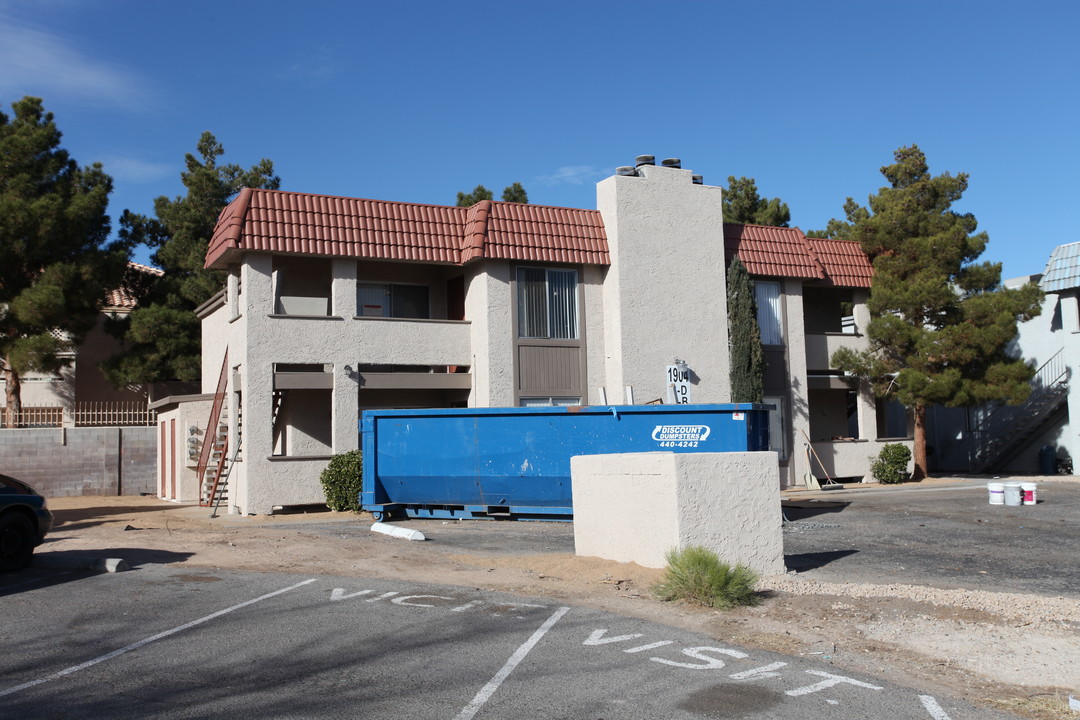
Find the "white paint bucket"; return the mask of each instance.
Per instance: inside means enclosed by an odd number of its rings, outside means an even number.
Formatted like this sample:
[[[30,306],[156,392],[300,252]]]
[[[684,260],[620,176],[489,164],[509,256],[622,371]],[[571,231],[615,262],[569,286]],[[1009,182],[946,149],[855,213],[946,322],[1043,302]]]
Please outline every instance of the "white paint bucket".
[[[1017,482],[1009,482],[1004,484],[1004,495],[1005,505],[1010,506],[1017,506],[1021,505],[1021,483]]]
[[[1037,505],[1037,483],[1021,483],[1022,503],[1024,505]]]
[[[994,505],[1004,505],[1004,484],[1000,482],[991,482],[987,484],[989,500],[989,504]]]

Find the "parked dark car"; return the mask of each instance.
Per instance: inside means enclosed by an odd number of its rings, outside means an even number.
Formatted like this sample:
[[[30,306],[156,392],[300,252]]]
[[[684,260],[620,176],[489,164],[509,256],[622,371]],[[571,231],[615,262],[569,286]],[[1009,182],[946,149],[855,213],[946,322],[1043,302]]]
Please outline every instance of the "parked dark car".
[[[47,507],[47,500],[31,486],[19,480],[0,474],[0,572],[7,572],[20,569],[28,563],[35,547],[40,544],[53,525],[53,516]]]

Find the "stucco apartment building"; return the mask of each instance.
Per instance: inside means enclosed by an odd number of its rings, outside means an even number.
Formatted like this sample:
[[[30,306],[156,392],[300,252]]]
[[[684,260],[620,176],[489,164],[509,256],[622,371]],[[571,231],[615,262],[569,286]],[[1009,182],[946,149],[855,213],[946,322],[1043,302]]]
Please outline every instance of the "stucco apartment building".
[[[756,280],[759,314],[767,355],[766,400],[777,406],[772,418],[773,444],[781,459],[780,486],[801,484],[810,468],[810,441],[817,454],[811,470],[819,477],[863,477],[883,438],[907,433],[906,425],[878,406],[870,390],[828,366],[836,347],[862,344],[871,267],[855,243],[807,238],[797,229],[723,224],[720,187],[707,185],[676,161],[623,168],[598,184],[596,211],[487,201],[463,208],[245,189],[223,212],[208,251],[206,266],[228,270],[227,287],[203,309],[203,394],[161,403],[161,496],[186,500],[203,491],[193,479],[194,447],[219,431],[229,441],[223,472],[228,476],[226,505],[235,513],[267,513],[276,507],[323,502],[318,476],[332,455],[357,448],[360,411],[373,408],[609,404],[663,402],[667,393],[665,368],[677,359],[688,365],[694,403],[730,402],[725,269],[737,253]],[[195,421],[219,397],[223,420]]]
[[[135,298],[123,287],[109,292],[100,309],[96,323],[80,344],[65,355],[68,364],[57,373],[31,371],[22,375],[20,385],[23,414],[21,425],[37,427],[83,424],[100,424],[128,419],[145,423],[147,399],[152,389],[143,385],[114,389],[101,371],[100,364],[120,350],[120,342],[105,329],[108,319],[129,314],[136,306]],[[161,270],[131,261],[128,271],[160,276]],[[5,381],[0,374],[0,407],[4,403]],[[4,417],[0,411],[0,424]]]

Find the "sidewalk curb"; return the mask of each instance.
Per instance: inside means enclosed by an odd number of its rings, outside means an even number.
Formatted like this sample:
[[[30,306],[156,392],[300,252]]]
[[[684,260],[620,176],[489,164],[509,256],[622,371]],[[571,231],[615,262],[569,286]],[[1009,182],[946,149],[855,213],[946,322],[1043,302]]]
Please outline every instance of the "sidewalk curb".
[[[372,531],[395,537],[406,539],[413,541],[422,541],[426,540],[425,536],[419,530],[408,529],[380,522],[376,523],[371,526]]]

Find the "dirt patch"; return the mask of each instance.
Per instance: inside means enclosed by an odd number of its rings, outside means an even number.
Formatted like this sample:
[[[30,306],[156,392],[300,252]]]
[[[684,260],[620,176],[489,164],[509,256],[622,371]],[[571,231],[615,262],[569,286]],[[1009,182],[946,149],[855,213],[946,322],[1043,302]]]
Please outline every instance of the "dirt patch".
[[[662,573],[633,564],[578,557],[565,550],[565,525],[549,531],[550,523],[532,523],[520,533],[528,541],[516,555],[513,543],[492,543],[489,537],[471,548],[468,543],[410,542],[369,532],[370,518],[325,511],[267,516],[209,518],[209,509],[169,503],[146,497],[74,497],[49,500],[58,523],[39,553],[91,553],[123,557],[134,565],[163,562],[187,569],[209,568],[372,577],[473,587],[555,599],[693,630],[741,646],[810,657],[839,668],[863,672],[927,692],[960,696],[971,702],[1035,719],[1068,716],[1067,696],[1080,690],[1080,602],[1063,598],[860,583],[826,583],[788,575],[764,579],[760,587],[767,597],[760,607],[716,611],[657,601],[649,590]],[[450,523],[432,526],[473,536],[502,532],[506,527],[476,521],[475,531]]]

